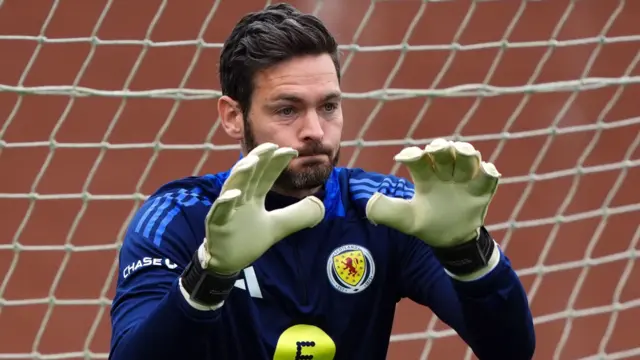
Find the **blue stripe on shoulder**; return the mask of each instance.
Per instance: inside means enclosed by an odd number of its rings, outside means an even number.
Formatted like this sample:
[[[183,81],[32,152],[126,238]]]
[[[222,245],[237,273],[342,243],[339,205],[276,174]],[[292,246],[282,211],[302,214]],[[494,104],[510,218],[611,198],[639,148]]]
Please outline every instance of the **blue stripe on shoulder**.
[[[385,176],[379,175],[374,177],[356,177],[349,180],[350,191],[354,200],[368,199],[377,192],[379,192],[385,195],[400,198],[409,199],[413,197],[414,193],[413,186],[404,179],[392,176]]]
[[[171,222],[180,212],[182,208],[194,206],[198,204],[209,206],[213,203],[200,195],[202,191],[199,187],[191,190],[181,189],[177,191],[167,193],[161,196],[156,197],[148,207],[139,220],[135,228],[135,233],[142,233],[145,238],[152,239],[156,246],[160,246],[164,234],[168,226]]]

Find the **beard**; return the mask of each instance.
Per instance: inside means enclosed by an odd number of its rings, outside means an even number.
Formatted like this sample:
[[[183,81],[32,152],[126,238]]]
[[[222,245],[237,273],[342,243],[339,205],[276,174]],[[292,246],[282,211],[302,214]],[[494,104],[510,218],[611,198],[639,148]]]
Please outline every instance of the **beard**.
[[[334,153],[333,149],[326,146],[319,141],[310,141],[305,143],[304,147],[297,150],[300,157],[319,155],[325,155],[330,159],[330,163],[324,162],[311,162],[303,165],[301,169],[293,169],[290,164],[282,172],[275,182],[274,186],[285,191],[294,191],[309,190],[322,187],[330,176],[332,172],[339,160],[340,148]],[[246,154],[259,145],[252,130],[249,119],[245,119],[244,124],[244,134],[243,144]]]

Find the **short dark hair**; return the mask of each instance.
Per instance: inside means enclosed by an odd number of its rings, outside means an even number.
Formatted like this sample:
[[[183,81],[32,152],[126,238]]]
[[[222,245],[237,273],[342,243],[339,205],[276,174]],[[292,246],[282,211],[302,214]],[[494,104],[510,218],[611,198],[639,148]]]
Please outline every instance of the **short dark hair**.
[[[330,54],[340,80],[340,66],[337,42],[319,18],[311,14],[305,14],[288,4],[271,5],[260,11],[247,14],[238,22],[225,42],[220,55],[219,74],[222,94],[230,97],[239,103],[244,114],[249,110],[254,86],[253,81],[256,73],[283,61],[288,60],[297,56]]]

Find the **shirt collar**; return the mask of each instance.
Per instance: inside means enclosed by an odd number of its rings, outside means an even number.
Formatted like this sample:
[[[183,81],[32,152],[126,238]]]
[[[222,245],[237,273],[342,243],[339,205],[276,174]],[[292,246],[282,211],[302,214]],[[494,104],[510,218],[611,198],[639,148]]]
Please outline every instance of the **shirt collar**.
[[[339,176],[342,169],[335,166],[324,186],[317,192],[313,195],[323,201],[325,208],[325,219],[344,215],[344,207],[342,203],[342,196],[340,186]],[[269,211],[285,207],[295,203],[301,199],[284,195],[270,191],[267,195],[265,203],[265,208]],[[218,174],[217,178],[220,188],[229,175],[230,170]]]

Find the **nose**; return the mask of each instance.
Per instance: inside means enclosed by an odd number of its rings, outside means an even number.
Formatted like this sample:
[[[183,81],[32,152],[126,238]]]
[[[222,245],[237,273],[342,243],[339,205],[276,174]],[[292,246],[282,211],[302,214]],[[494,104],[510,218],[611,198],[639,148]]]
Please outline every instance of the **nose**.
[[[324,133],[322,126],[322,120],[315,111],[309,111],[302,121],[300,132],[300,136],[301,140],[306,141],[319,141],[323,139]]]

